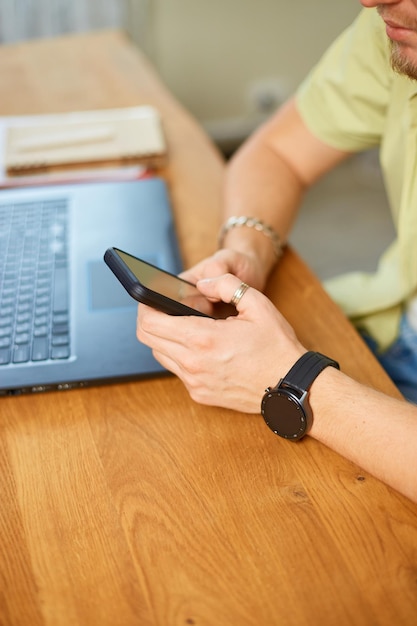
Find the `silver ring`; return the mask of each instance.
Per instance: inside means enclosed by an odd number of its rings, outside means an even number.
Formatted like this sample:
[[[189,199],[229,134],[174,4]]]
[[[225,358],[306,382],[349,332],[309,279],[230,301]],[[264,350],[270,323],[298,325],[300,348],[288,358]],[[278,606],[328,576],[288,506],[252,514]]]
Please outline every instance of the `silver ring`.
[[[232,304],[236,307],[245,293],[249,288],[249,285],[244,282],[241,282],[241,283],[234,293],[230,302]]]

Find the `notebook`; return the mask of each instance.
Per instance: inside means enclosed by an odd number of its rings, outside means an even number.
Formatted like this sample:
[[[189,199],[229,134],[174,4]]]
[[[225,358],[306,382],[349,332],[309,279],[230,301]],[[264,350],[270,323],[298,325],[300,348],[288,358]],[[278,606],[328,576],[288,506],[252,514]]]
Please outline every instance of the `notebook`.
[[[117,246],[176,274],[182,268],[167,188],[162,179],[155,177],[131,182],[106,182],[13,189],[0,191],[0,395],[60,390],[164,374],[164,370],[154,359],[149,349],[138,342],[135,335],[137,306],[103,262],[103,254],[108,247]]]
[[[106,165],[126,163],[140,163],[150,167],[157,167],[164,164],[166,155],[166,143],[159,112],[152,106],[139,106],[117,109],[76,112],[59,114],[12,118],[7,121],[5,136],[5,167],[8,174],[23,175],[33,172],[52,171],[64,167],[66,171],[72,166],[77,168],[82,164],[97,165],[101,163]]]

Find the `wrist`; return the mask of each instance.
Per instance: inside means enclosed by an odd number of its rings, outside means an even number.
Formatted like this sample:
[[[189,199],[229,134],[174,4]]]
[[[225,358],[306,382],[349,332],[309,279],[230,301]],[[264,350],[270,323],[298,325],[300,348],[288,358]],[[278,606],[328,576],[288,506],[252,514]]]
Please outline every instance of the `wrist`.
[[[340,392],[339,388],[341,381],[345,382],[350,380],[341,372],[334,368],[328,367],[316,379],[312,385],[310,391],[310,404],[314,417],[314,419],[310,434],[313,438],[326,443],[333,430],[338,427],[337,420],[335,420],[335,405],[338,405],[338,399],[349,396],[346,391]],[[351,402],[355,401],[352,396]]]
[[[258,260],[260,266],[264,268],[266,276],[282,255],[285,245],[278,233],[270,226],[257,218],[245,216],[232,216],[226,220],[221,229],[219,235],[219,247],[232,249],[243,253]]]
[[[279,380],[276,386],[267,388],[261,404],[261,412],[267,425],[278,435],[292,441],[297,441],[309,433],[313,426],[314,418],[314,412],[313,407],[310,403],[310,388],[314,386],[315,381],[322,375],[323,370],[331,368],[339,369],[338,363],[332,359],[318,352],[308,351],[303,354],[294,364],[283,378]]]

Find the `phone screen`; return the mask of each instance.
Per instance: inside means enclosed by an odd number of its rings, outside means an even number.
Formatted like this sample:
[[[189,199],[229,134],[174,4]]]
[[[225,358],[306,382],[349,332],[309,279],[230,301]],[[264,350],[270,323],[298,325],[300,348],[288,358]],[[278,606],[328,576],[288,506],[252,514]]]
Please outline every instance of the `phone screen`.
[[[104,259],[110,268],[131,296],[137,300],[169,314],[176,315],[199,315],[222,319],[238,313],[233,305],[221,302],[211,302],[191,283],[142,260],[117,248],[109,248],[104,255]],[[122,268],[129,270],[130,277],[128,278]],[[135,279],[132,282],[132,274]]]
[[[118,249],[117,253],[143,286],[168,298],[192,306],[191,301],[196,298],[201,299],[202,297],[200,293],[196,287],[190,283],[149,264]]]

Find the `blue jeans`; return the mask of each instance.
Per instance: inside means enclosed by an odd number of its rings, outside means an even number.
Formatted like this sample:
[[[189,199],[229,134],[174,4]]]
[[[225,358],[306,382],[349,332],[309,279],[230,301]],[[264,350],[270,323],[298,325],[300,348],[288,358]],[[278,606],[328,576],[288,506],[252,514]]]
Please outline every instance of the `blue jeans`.
[[[405,314],[403,315],[400,327],[400,332],[398,337],[388,350],[381,354],[376,352],[376,344],[374,340],[368,336],[364,336],[365,341],[390,377],[399,389],[406,399],[417,405],[417,333],[410,325]]]

